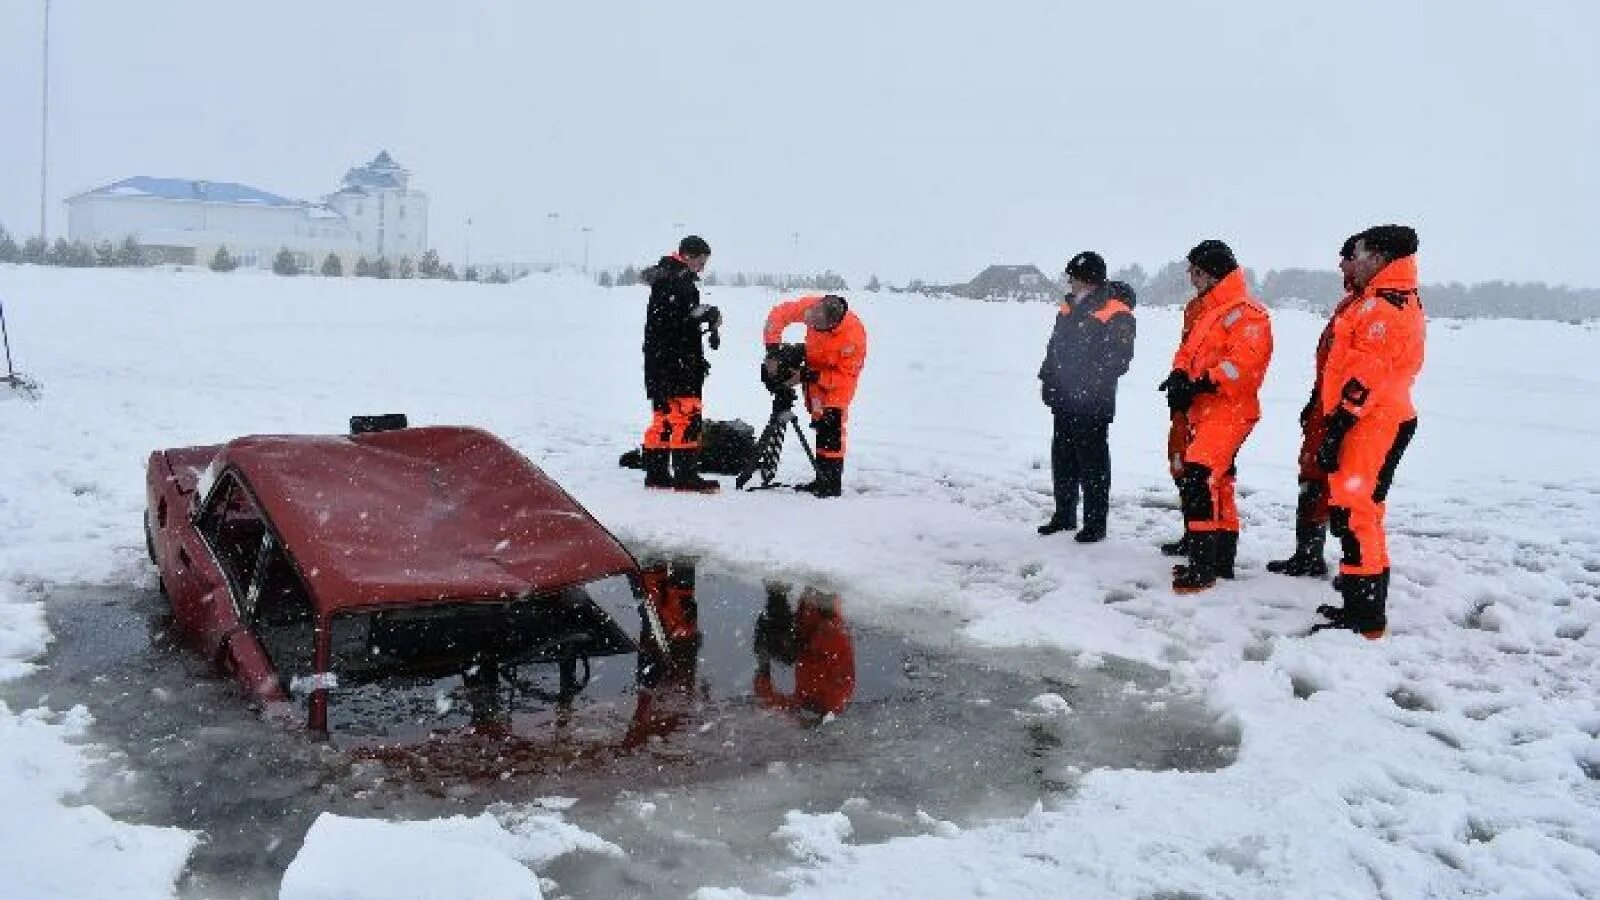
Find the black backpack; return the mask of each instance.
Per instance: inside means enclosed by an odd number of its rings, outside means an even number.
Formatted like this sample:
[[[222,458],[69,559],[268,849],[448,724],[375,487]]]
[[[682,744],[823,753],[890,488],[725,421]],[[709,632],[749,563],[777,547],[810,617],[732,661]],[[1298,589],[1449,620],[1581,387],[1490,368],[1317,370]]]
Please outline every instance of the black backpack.
[[[704,473],[735,476],[739,475],[755,450],[756,439],[753,427],[740,419],[726,421],[714,420],[704,420],[702,426],[700,471]],[[643,469],[642,451],[636,448],[621,455],[619,465],[626,468]]]

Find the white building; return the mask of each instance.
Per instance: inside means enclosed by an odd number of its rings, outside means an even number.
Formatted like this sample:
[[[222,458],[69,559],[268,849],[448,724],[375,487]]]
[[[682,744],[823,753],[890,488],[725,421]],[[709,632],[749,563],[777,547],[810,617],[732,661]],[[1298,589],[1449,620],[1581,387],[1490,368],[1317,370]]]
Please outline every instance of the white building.
[[[121,241],[131,235],[147,248],[152,260],[202,266],[223,246],[245,266],[269,267],[281,249],[288,249],[302,268],[315,271],[330,254],[340,257],[344,272],[351,273],[358,259],[387,259],[394,265],[407,255],[416,261],[427,248],[427,197],[409,188],[409,173],[383,151],[369,164],[349,170],[341,189],[318,203],[293,200],[240,184],[138,176],[68,198],[69,239],[90,244]]]

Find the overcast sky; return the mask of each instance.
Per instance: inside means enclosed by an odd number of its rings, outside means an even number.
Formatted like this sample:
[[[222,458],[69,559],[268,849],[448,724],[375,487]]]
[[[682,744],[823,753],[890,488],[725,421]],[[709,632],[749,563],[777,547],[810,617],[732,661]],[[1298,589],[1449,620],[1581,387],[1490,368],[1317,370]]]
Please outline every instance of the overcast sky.
[[[1426,280],[1532,279],[1600,287],[1600,2],[1361,1],[1325,5],[1255,0],[1155,3],[986,2],[601,2],[556,4],[465,0],[282,0],[271,4],[185,0],[52,0],[50,231],[65,231],[64,197],[136,174],[241,182],[291,197],[314,199],[335,189],[345,169],[388,148],[431,199],[430,239],[447,259],[462,259],[470,216],[473,257],[579,263],[587,225],[594,266],[651,260],[688,230],[709,238],[720,271],[838,270],[854,278],[964,280],[989,263],[1034,263],[1054,274],[1077,249],[1099,248],[1114,267],[1134,260],[1152,268],[1207,236],[1227,239],[1248,267],[1329,267],[1344,236],[1383,220],[1417,225]],[[37,231],[42,0],[0,0],[0,222],[18,234]]]

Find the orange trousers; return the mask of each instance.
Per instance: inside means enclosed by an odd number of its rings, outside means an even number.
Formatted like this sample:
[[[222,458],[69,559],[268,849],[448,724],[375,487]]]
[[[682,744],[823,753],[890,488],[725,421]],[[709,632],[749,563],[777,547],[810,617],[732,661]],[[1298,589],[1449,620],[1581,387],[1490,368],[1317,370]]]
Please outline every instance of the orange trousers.
[[[1356,422],[1345,436],[1340,447],[1338,468],[1328,476],[1330,531],[1340,539],[1342,548],[1341,573],[1348,575],[1379,575],[1389,568],[1385,528],[1386,500],[1397,466],[1417,428],[1417,420],[1369,414]]]
[[[653,411],[651,422],[644,435],[643,446],[646,450],[694,450],[699,448],[702,428],[702,400],[698,397],[676,397],[652,401]]]
[[[1257,421],[1226,418],[1187,420],[1187,438],[1182,450],[1183,470],[1177,475],[1186,529],[1197,532],[1212,531],[1238,532],[1241,528],[1237,510],[1235,488],[1237,471],[1234,464],[1238,451]]]

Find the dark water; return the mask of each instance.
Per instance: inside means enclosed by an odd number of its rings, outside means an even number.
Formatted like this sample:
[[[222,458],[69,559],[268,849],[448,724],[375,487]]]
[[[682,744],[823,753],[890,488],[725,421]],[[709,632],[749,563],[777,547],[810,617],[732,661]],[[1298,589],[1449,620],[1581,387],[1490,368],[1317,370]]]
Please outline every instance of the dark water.
[[[96,719],[90,738],[115,752],[82,798],[122,820],[187,828],[204,834],[181,887],[184,896],[276,897],[278,882],[319,812],[406,820],[468,814],[553,796],[575,798],[566,819],[624,848],[625,859],[577,853],[559,859],[540,873],[557,885],[552,894],[579,897],[684,896],[703,885],[781,889],[773,872],[795,862],[773,834],[788,811],[845,812],[857,843],[1020,814],[1038,801],[1061,802],[1080,771],[1098,767],[1206,770],[1231,762],[1238,736],[1201,707],[1166,693],[1157,674],[1130,667],[1075,668],[1059,653],[930,650],[887,630],[851,623],[848,597],[838,607],[853,639],[856,685],[851,702],[837,716],[764,708],[753,692],[753,630],[768,598],[762,586],[701,571],[695,594],[703,643],[692,671],[641,693],[634,655],[595,659],[585,690],[564,707],[528,694],[486,712],[457,678],[380,690],[343,691],[332,706],[333,739],[321,742],[297,726],[266,721],[190,650],[175,646],[158,593],[121,586],[54,585],[44,592],[55,641],[39,673],[0,687],[13,706],[88,707]],[[1073,708],[1066,716],[1034,700],[1055,693]],[[772,668],[779,689],[792,685],[792,673],[781,662]],[[535,687],[555,688],[554,672],[528,673]]]

